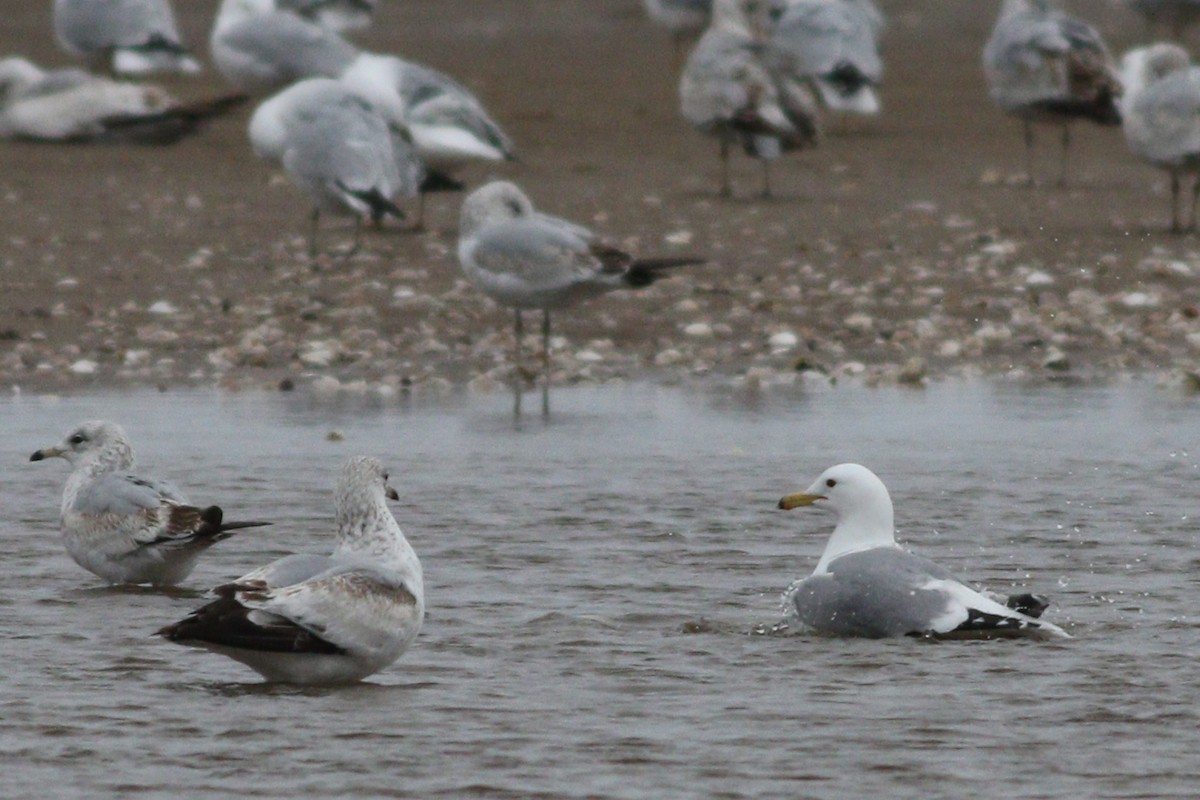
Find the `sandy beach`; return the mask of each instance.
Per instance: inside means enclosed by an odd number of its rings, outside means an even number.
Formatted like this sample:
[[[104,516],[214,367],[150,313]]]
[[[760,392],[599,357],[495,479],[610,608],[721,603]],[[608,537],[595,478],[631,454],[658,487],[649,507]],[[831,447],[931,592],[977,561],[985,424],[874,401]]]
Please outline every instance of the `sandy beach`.
[[[466,172],[472,186],[494,176],[517,181],[541,209],[585,223],[617,244],[643,254],[704,256],[709,261],[644,291],[609,294],[556,315],[553,355],[558,384],[644,377],[673,381],[710,378],[757,385],[845,379],[888,385],[982,375],[1037,381],[1148,374],[1194,385],[1200,364],[1200,239],[1169,234],[1168,178],[1130,155],[1119,129],[1076,125],[1068,186],[1057,187],[1058,131],[1038,131],[1038,185],[1026,187],[1020,126],[991,104],[979,58],[1000,3],[886,0],[884,111],[873,119],[826,119],[819,148],[789,155],[774,166],[774,198],[758,198],[759,165],[736,158],[734,198],[719,198],[716,143],[691,130],[678,113],[678,73],[667,33],[647,21],[637,0],[397,0],[383,3],[375,26],[355,40],[368,49],[391,52],[444,69],[474,90],[517,143],[520,162]],[[394,224],[366,234],[362,251],[350,259],[306,257],[309,202],[250,149],[245,128],[253,103],[178,145],[164,148],[0,143],[0,380],[29,391],[61,391],[92,387],[211,385],[236,388],[318,385],[386,392],[503,386],[509,374],[511,315],[462,279],[455,255],[459,194],[432,195],[421,233]],[[9,14],[4,50],[50,66],[72,63],[52,42],[49,4],[31,4]],[[1116,3],[1069,3],[1102,29],[1115,53],[1146,40],[1146,26]],[[215,1],[177,3],[187,41],[204,58]],[[178,96],[200,98],[228,91],[212,68],[199,77],[166,82]],[[352,222],[342,219],[323,229],[324,248],[349,242]]]

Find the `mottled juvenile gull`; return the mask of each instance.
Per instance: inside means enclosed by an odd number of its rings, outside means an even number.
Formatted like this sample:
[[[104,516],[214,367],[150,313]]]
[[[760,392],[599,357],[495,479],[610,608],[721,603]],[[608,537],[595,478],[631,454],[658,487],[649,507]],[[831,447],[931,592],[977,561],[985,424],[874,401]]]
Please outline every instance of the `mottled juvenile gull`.
[[[761,14],[750,14],[747,8],[757,0],[715,0],[711,25],[687,59],[680,84],[681,111],[686,120],[702,132],[716,137],[720,144],[722,196],[731,194],[728,165],[730,145],[740,145],[746,154],[761,161],[763,166],[763,196],[770,195],[769,162],[788,150],[815,143],[818,134],[816,101],[806,84],[773,74],[763,61],[761,37],[752,25],[752,21],[761,21]]]
[[[397,124],[390,124],[371,102],[341,82],[326,78],[313,78],[299,82],[263,102],[252,117],[248,131],[256,154],[281,165],[292,182],[308,194],[313,202],[309,248],[310,256],[316,256],[318,223],[322,212],[353,216],[355,223],[354,241],[347,255],[358,250],[363,216],[369,216],[377,222],[384,216],[405,217],[394,201],[397,196],[416,196],[423,173],[406,129]]]
[[[224,523],[222,509],[216,506],[201,508],[190,505],[181,492],[168,482],[135,474],[133,449],[122,427],[109,421],[89,421],[70,432],[61,444],[33,452],[31,462],[59,456],[70,462],[73,468],[64,488],[61,509],[61,524],[67,551],[79,565],[113,584],[176,585],[188,576],[201,552],[238,529],[271,524],[266,522]]]
[[[210,51],[219,72],[231,83],[243,91],[265,93],[308,77],[338,77],[358,56],[358,49],[333,31],[292,13],[276,10],[274,0],[222,0],[210,38]]]
[[[515,309],[516,368],[521,364],[522,309],[539,309],[543,311],[542,336],[545,379],[543,390],[543,414],[549,414],[549,383],[550,311],[617,289],[644,287],[663,277],[666,269],[702,262],[694,257],[640,259],[604,243],[583,226],[536,211],[528,197],[514,184],[497,180],[474,191],[465,198],[460,213],[458,259],[466,277],[491,298]]]
[[[1122,78],[1125,88],[1122,104],[1123,129],[1131,151],[1140,158],[1167,171],[1170,177],[1171,197],[1171,231],[1183,231],[1179,213],[1179,199],[1182,176],[1193,176],[1190,227],[1194,229],[1197,223],[1197,199],[1200,194],[1200,69],[1192,65],[1186,51],[1173,44],[1161,43],[1127,52],[1122,60]]]
[[[1061,125],[1062,144],[1059,183],[1065,185],[1071,123],[1077,119],[1087,119],[1102,125],[1119,125],[1121,121],[1116,102],[1121,93],[1121,84],[1108,49],[1097,31],[1089,24],[1055,9],[1049,0],[1006,0],[983,54],[983,62],[992,97],[1004,112],[1020,119],[1023,125],[1029,183],[1033,183],[1033,122]]]
[[[59,43],[69,52],[106,62],[116,74],[138,74],[157,71],[198,72],[201,66],[182,46],[175,19],[167,0],[54,0],[54,30]]]
[[[883,77],[883,64],[879,54],[879,36],[883,26],[883,17],[869,0],[776,0],[770,12],[772,20],[766,51],[767,60],[773,71],[812,82],[824,106],[832,110],[874,115],[880,109],[876,90]]]
[[[296,554],[279,559],[213,591],[219,598],[157,633],[172,641],[222,654],[249,666],[270,681],[306,684],[346,683],[361,680],[394,662],[419,634],[424,614],[422,566],[387,506],[385,498],[398,499],[394,490],[387,484],[388,474],[376,458],[360,456],[351,458],[343,468],[336,489],[337,545],[330,556]]]
[[[893,507],[887,489],[875,474],[858,464],[840,464],[825,471],[805,492],[786,496],[779,503],[779,508],[788,509],[820,503],[833,508],[838,521],[813,575],[794,583],[783,596],[785,617],[797,619],[811,629],[834,634],[875,638],[905,635],[926,635],[963,638],[976,637],[1052,636],[1067,637],[1067,633],[1053,624],[1037,619],[1046,603],[1034,595],[1016,595],[1006,606],[972,589],[933,562],[900,548],[894,540]]]

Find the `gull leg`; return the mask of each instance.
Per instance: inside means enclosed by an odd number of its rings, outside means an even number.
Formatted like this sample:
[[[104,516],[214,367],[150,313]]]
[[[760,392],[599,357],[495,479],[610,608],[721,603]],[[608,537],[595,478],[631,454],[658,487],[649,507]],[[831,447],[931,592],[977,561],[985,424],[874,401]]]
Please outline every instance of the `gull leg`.
[[[317,240],[319,220],[320,213],[319,208],[314,208],[310,218],[310,229],[308,253],[310,259],[315,259],[317,255]]]
[[[721,171],[721,186],[719,192],[720,196],[724,197],[728,197],[732,195],[732,190],[729,172],[729,145],[727,141],[722,140],[720,147]]]
[[[355,214],[353,239],[351,245],[338,254],[342,258],[348,259],[357,253],[361,249],[362,218]]]
[[[549,397],[551,378],[550,367],[550,335],[551,327],[549,310],[544,308],[543,313],[542,336],[543,342],[544,377],[542,400],[542,413],[544,418],[548,418],[550,413]]]
[[[515,318],[514,329],[515,342],[514,349],[513,380],[514,402],[514,418],[519,419],[521,415],[521,407],[522,393],[520,367],[521,359],[521,344],[523,336],[523,325],[521,309],[514,309]]]
[[[1034,185],[1034,165],[1033,161],[1034,139],[1034,133],[1032,123],[1027,120],[1023,120],[1023,132],[1025,148],[1026,172],[1026,183],[1029,187]]]
[[[1179,198],[1181,186],[1178,173],[1172,172],[1170,176],[1171,204],[1171,219],[1170,232],[1177,234],[1182,233],[1182,227],[1179,220]]]
[[[1068,158],[1071,139],[1069,126],[1064,124],[1062,130],[1060,168],[1058,185],[1061,189],[1067,185],[1067,180]]]
[[[1193,231],[1197,230],[1197,202],[1200,197],[1200,176],[1193,176],[1192,201],[1190,224],[1189,229]]]
[[[770,179],[770,161],[767,159],[761,159],[762,164],[763,178],[761,197],[764,199],[768,199],[772,197],[772,193]]]

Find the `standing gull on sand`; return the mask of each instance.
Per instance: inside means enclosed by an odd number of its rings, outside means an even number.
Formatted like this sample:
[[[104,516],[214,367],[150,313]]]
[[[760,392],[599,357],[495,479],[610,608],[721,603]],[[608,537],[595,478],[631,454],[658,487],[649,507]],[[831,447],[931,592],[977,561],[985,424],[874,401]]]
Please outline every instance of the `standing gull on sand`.
[[[840,635],[876,638],[905,635],[928,635],[947,638],[1042,637],[1069,637],[1061,628],[1037,618],[1048,604],[1036,595],[1015,595],[1004,605],[972,589],[933,562],[900,548],[895,542],[892,503],[885,485],[868,468],[855,464],[840,464],[825,471],[805,492],[786,496],[778,504],[782,510],[822,503],[834,510],[838,521],[813,575],[793,584],[783,596],[785,619],[795,619],[814,630]]]
[[[1187,174],[1193,178],[1190,228],[1195,230],[1197,223],[1197,200],[1200,196],[1200,69],[1192,65],[1186,51],[1173,44],[1161,43],[1127,52],[1122,60],[1122,78],[1126,89],[1122,102],[1123,129],[1131,151],[1140,158],[1167,171],[1170,177],[1171,201],[1171,231],[1178,233],[1184,229],[1180,219],[1181,178]]]
[[[323,77],[301,81],[263,102],[253,115],[248,130],[256,154],[281,165],[293,183],[307,193],[313,202],[309,247],[309,257],[316,257],[319,218],[322,212],[351,216],[355,219],[354,241],[345,256],[358,251],[363,217],[368,215],[377,222],[387,215],[403,219],[404,213],[393,202],[397,196],[416,196],[423,174],[406,130],[388,122],[368,100],[340,82]]]
[[[201,508],[190,505],[180,491],[167,482],[135,474],[133,449],[122,427],[109,421],[84,422],[58,445],[33,452],[31,462],[61,456],[74,467],[64,487],[61,509],[61,523],[67,552],[81,566],[113,584],[176,585],[190,574],[200,554],[238,529],[270,524],[265,522],[224,523],[222,509],[216,506]]]
[[[174,15],[167,0],[54,0],[54,30],[59,43],[70,53],[84,56],[119,74],[141,74],[160,71],[194,73],[200,71],[200,65],[182,46]]]
[[[732,193],[728,166],[730,145],[740,145],[748,156],[761,160],[763,167],[763,196],[770,196],[769,163],[785,151],[815,143],[818,134],[816,100],[806,85],[791,79],[779,81],[763,62],[761,42],[752,29],[752,22],[762,16],[748,14],[747,7],[756,0],[715,0],[711,25],[686,61],[680,85],[681,110],[685,119],[700,131],[717,138],[720,144],[721,174],[720,194],[727,196]]]
[[[992,97],[1004,112],[1020,119],[1023,125],[1028,181],[1033,183],[1033,123],[1061,125],[1062,147],[1059,184],[1065,186],[1071,123],[1080,118],[1104,125],[1118,126],[1122,120],[1116,104],[1121,92],[1121,84],[1108,49],[1097,31],[1090,25],[1053,8],[1049,0],[1006,0],[983,54],[983,62]]]
[[[514,184],[498,180],[477,189],[465,198],[460,215],[458,258],[466,277],[493,300],[515,309],[515,369],[520,367],[523,330],[522,309],[539,309],[543,311],[542,340],[545,365],[542,412],[549,415],[550,351],[550,312],[613,290],[648,286],[661,278],[671,268],[702,262],[696,258],[639,259],[600,241],[591,231],[580,225],[536,211],[528,197]],[[520,393],[517,389],[515,411],[520,414]]]
[[[346,461],[336,487],[337,543],[331,555],[296,554],[279,559],[213,591],[219,598],[157,632],[168,640],[225,655],[254,669],[269,681],[304,684],[354,683],[392,664],[412,643],[422,627],[424,608],[422,565],[387,506],[386,498],[398,499],[379,460],[359,455]]]

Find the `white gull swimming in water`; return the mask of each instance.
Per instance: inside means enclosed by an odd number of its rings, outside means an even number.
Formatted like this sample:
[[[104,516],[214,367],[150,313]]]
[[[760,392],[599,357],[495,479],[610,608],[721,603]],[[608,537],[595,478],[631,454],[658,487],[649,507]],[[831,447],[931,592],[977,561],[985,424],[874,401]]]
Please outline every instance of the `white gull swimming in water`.
[[[112,80],[77,69],[45,70],[21,57],[0,58],[0,138],[45,142],[127,142],[139,144],[171,144],[196,131],[208,120],[241,104],[245,98],[238,95],[185,103],[178,101],[160,87]]]
[[[1011,637],[1016,636],[1069,637],[1061,628],[1037,618],[1048,604],[1035,595],[1016,595],[1005,605],[972,589],[933,562],[902,549],[895,543],[892,502],[885,486],[873,472],[858,464],[840,464],[825,471],[805,492],[786,496],[778,504],[783,510],[818,504],[829,506],[837,515],[837,524],[812,575],[793,584],[784,595],[785,619],[795,619],[811,629],[834,634],[875,638],[906,635],[930,635],[940,637]]]
[[[167,0],[54,0],[54,31],[59,42],[68,52],[106,62],[116,74],[138,74],[160,71],[193,73],[200,71],[200,65],[182,46],[174,15]]]
[[[222,0],[210,37],[210,51],[217,69],[229,82],[243,91],[265,93],[309,77],[338,77],[359,55],[358,49],[335,32],[290,12],[276,10],[275,0]]]
[[[336,489],[337,544],[330,556],[298,554],[281,558],[213,591],[219,598],[158,632],[171,641],[220,653],[249,666],[270,681],[306,684],[344,683],[357,681],[390,665],[408,648],[420,631],[424,615],[422,565],[387,506],[386,498],[398,498],[381,463],[375,458],[360,456],[349,459],[343,468]]]
[[[1131,150],[1138,157],[1167,171],[1170,177],[1171,199],[1171,231],[1183,231],[1179,211],[1182,176],[1190,175],[1193,179],[1190,227],[1195,229],[1197,222],[1196,200],[1200,194],[1200,68],[1193,66],[1186,51],[1173,44],[1161,43],[1129,51],[1122,59],[1122,75],[1125,91],[1122,101],[1123,130]]]
[[[1112,127],[1121,123],[1117,102],[1121,92],[1121,84],[1108,49],[1098,32],[1089,24],[1054,8],[1049,0],[1006,0],[983,54],[983,63],[992,98],[1004,112],[1021,120],[1024,134],[1028,181],[1033,182],[1033,123],[1060,125],[1062,139],[1059,184],[1065,184],[1071,123],[1081,118]]]
[[[496,180],[472,192],[464,200],[460,214],[458,259],[466,277],[493,300],[515,309],[516,369],[520,366],[523,309],[539,309],[543,312],[542,337],[545,377],[543,389],[543,414],[549,413],[549,383],[550,311],[614,290],[648,286],[666,275],[667,269],[701,262],[694,258],[640,259],[604,243],[586,227],[536,211],[528,197],[513,183]]]
[[[834,111],[868,114],[878,113],[880,105],[876,91],[883,77],[883,65],[879,52],[879,39],[883,26],[883,17],[869,0],[774,0],[769,13],[771,18],[765,56],[773,71],[812,82],[824,106]]]
[[[309,247],[310,257],[317,253],[317,226],[322,212],[352,216],[355,220],[354,243],[348,253],[358,250],[362,219],[366,215],[379,222],[385,214],[402,219],[405,213],[394,204],[397,196],[416,196],[424,173],[405,127],[390,123],[371,102],[341,82],[325,78],[312,78],[296,83],[262,103],[251,118],[248,135],[258,156],[281,165],[292,182],[308,194],[313,202]]]
[[[202,508],[190,505],[184,495],[170,483],[134,473],[134,452],[123,428],[112,422],[92,421],[81,424],[56,446],[39,449],[31,455],[31,462],[62,456],[73,468],[64,488],[61,507],[61,524],[67,552],[81,566],[113,584],[174,585],[185,579],[192,570],[198,557],[213,544],[229,536],[237,529],[270,524],[265,522],[224,523],[222,510],[216,506]]]
[[[715,0],[711,25],[688,58],[680,82],[681,111],[685,119],[701,132],[716,137],[720,144],[721,172],[720,194],[731,194],[728,164],[730,145],[740,145],[746,154],[761,161],[763,168],[763,196],[770,195],[769,163],[786,151],[815,143],[818,135],[816,99],[805,83],[773,74],[764,61],[761,32],[756,24],[762,22],[762,14],[749,10],[758,0]]]

